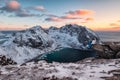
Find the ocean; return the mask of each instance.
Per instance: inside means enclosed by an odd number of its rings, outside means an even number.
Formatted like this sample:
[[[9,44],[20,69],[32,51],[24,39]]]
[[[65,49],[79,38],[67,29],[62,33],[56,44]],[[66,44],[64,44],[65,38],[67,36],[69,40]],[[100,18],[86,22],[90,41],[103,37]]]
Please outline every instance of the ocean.
[[[95,33],[100,37],[101,41],[106,41],[104,42],[109,41],[120,42],[120,32],[116,32],[104,31],[99,31]]]

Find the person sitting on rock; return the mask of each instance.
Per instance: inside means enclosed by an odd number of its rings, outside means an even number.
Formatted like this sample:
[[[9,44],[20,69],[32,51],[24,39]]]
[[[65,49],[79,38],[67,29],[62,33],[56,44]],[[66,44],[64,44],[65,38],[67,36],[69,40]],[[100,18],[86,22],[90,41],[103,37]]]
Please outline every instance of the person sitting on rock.
[[[96,38],[93,38],[92,41],[88,41],[87,47],[88,49],[92,48],[92,46],[96,44],[97,40],[96,42]]]

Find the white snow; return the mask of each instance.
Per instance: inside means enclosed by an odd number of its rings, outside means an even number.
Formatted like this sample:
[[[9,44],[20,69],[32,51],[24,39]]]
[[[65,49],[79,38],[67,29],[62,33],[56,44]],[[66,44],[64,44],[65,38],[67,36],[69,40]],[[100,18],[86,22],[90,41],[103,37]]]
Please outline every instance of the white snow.
[[[28,63],[27,64],[23,66],[15,65],[11,66],[13,65],[2,67],[0,67],[1,75],[0,74],[0,79],[3,79],[6,75],[8,79],[12,79],[10,78],[17,80],[15,79],[19,80],[19,79],[21,80],[21,77],[23,77],[23,80],[25,79],[29,80],[33,79],[34,80],[40,80],[40,79],[42,80],[42,77],[50,77],[50,79],[53,75],[54,76],[61,79],[64,77],[70,77],[74,79],[77,78],[75,79],[82,80],[105,80],[100,77],[105,77],[112,76],[112,74],[108,74],[108,71],[115,70],[120,68],[120,63],[118,63],[120,60],[120,59],[107,60],[99,59],[94,61],[96,62],[92,62],[92,60],[91,59],[85,60],[84,61],[86,62],[80,63],[59,63],[53,62],[55,63],[47,63],[43,61],[40,61],[36,64],[32,62]],[[11,75],[12,76],[7,76],[7,75]],[[116,64],[117,63],[119,64]]]
[[[19,41],[21,40],[21,36],[22,36],[22,40],[27,43],[29,38],[35,39],[36,41],[38,40],[37,37],[38,36],[42,39],[44,46],[46,43],[47,42],[48,42],[52,40],[39,26],[35,26],[37,27],[34,27],[30,29],[28,29],[24,31],[16,33],[16,34],[17,35],[13,36],[1,46],[0,47],[0,56],[1,54],[3,55],[7,55],[5,56],[13,59],[11,60],[13,60],[19,64],[21,64],[37,56],[46,52],[48,52],[55,49],[56,47],[54,43],[52,46],[48,47],[46,47],[43,49],[42,50],[37,48],[33,48],[29,46],[23,46],[25,45],[21,46],[17,46],[19,45],[13,42],[13,40],[17,39]],[[33,34],[29,31],[31,30],[34,30],[35,32],[35,34]]]
[[[49,32],[50,37],[54,39],[56,43],[57,46],[61,47],[65,47],[76,48],[80,48],[82,46],[81,42],[80,44],[77,38],[77,36],[70,36],[69,34],[61,33],[58,31],[54,31],[52,32],[53,31]]]

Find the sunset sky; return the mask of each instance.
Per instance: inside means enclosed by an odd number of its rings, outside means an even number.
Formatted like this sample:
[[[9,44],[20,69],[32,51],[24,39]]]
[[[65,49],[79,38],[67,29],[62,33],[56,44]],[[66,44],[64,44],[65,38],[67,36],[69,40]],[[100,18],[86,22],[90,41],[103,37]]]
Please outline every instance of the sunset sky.
[[[74,24],[83,25],[94,30],[111,31],[120,31],[120,0],[0,0],[0,30],[18,30],[28,28],[36,25],[40,25],[45,28],[52,26],[60,27],[66,24]]]

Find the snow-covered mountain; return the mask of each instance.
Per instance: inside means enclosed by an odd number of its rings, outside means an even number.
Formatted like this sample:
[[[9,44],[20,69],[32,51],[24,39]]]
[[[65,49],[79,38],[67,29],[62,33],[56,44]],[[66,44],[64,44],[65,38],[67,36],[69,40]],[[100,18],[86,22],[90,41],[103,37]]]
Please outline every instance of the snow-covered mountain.
[[[86,42],[89,42],[87,41],[94,39],[92,38],[96,38],[99,43],[99,37],[94,33],[95,32],[89,29],[84,26],[75,25],[74,23],[74,25],[70,24],[68,25],[66,25],[60,28],[52,27],[54,26],[50,27],[47,31],[49,36],[50,35],[60,47],[65,47],[78,48],[79,49],[85,47]]]
[[[3,54],[7,56],[8,57],[13,58],[11,59],[18,63],[20,63],[20,64],[25,62],[41,54],[55,49],[55,44],[54,46],[52,38],[49,37],[40,26],[36,26],[34,27],[33,27],[29,29],[18,32],[13,34],[11,38],[3,44],[0,48],[0,54]]]
[[[37,56],[46,52],[48,52],[62,47],[62,48],[66,47],[73,48],[82,49],[80,48],[85,48],[84,44],[86,39],[86,41],[93,39],[91,38],[96,38],[98,42],[99,40],[99,39],[97,35],[91,30],[83,26],[73,25],[69,24],[71,25],[66,25],[60,28],[52,27],[51,27],[48,29],[43,29],[42,27],[38,26],[33,27],[29,29],[23,30],[15,33],[11,36],[9,40],[4,43],[0,48],[0,54],[3,54],[10,58],[16,62],[20,64],[25,62]]]

